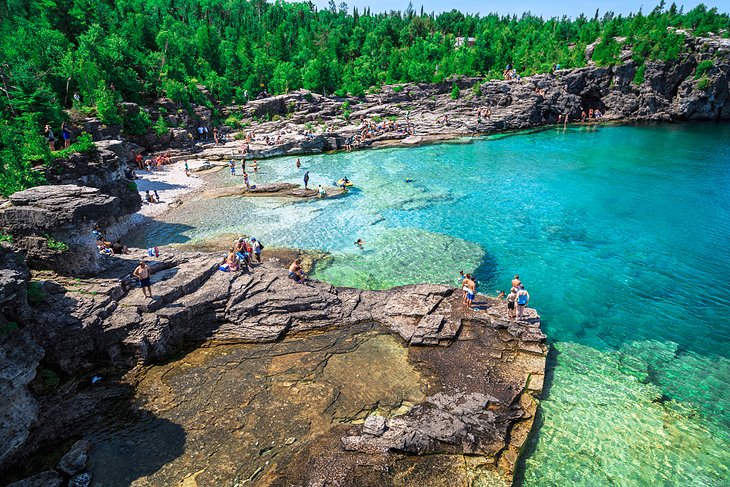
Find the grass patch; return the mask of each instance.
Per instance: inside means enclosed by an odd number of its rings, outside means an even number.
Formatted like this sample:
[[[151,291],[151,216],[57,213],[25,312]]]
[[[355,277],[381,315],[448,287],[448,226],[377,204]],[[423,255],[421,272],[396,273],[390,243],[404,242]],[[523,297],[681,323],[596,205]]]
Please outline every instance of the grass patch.
[[[53,251],[64,252],[70,250],[67,244],[52,237],[53,236],[46,235],[45,237],[47,240],[47,245],[48,249]]]
[[[704,60],[699,62],[695,70],[694,80],[702,78],[714,65],[711,60]]]

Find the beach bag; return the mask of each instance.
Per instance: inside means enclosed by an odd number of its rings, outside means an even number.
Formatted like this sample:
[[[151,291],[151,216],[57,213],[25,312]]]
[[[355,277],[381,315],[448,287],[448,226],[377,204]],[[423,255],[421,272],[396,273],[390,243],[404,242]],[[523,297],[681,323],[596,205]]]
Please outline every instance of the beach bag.
[[[153,246],[155,247],[150,247],[147,249],[147,253],[148,257],[159,257],[159,250],[157,246]]]
[[[526,305],[527,303],[527,294],[520,294],[519,296],[518,294],[517,303],[519,305]]]
[[[230,268],[229,269],[229,264],[226,263],[226,264],[221,265],[219,268],[220,271],[225,272],[229,272]]]

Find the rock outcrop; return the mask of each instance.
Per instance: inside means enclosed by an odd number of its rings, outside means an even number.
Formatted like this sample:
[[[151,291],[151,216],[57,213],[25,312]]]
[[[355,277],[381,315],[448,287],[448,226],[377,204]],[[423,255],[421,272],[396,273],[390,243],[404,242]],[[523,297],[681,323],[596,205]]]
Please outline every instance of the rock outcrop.
[[[393,143],[411,145],[458,137],[533,128],[556,123],[559,116],[568,116],[571,122],[580,122],[582,110],[599,109],[603,114],[603,120],[640,121],[730,120],[730,40],[718,37],[698,38],[687,36],[685,50],[676,61],[647,61],[642,67],[632,60],[630,51],[624,51],[621,64],[600,68],[590,61],[585,68],[569,69],[508,81],[461,77],[447,80],[440,84],[409,83],[396,86],[384,86],[380,93],[357,98],[328,97],[303,91],[252,101],[245,105],[229,108],[230,113],[243,113],[246,119],[265,115],[273,121],[253,123],[249,129],[260,135],[250,144],[234,140],[221,146],[202,145],[202,158],[226,159],[247,149],[247,157],[258,158],[286,155],[308,154],[341,149],[356,136],[363,134],[363,121],[386,127],[375,131],[353,145],[363,147]],[[701,61],[711,61],[712,65],[706,73],[696,76],[696,68]],[[460,88],[458,99],[452,98],[453,83]],[[389,128],[388,120],[397,120],[400,128]],[[478,116],[478,110],[488,108],[491,114]],[[259,134],[271,134],[268,141]],[[408,123],[411,133],[405,130]]]
[[[412,454],[454,453],[485,456],[508,477],[533,421],[544,372],[546,349],[538,315],[531,309],[523,322],[510,322],[503,303],[480,296],[476,310],[467,312],[460,303],[460,294],[449,287],[437,285],[414,285],[383,291],[366,291],[336,287],[313,280],[301,285],[288,279],[284,264],[272,259],[246,272],[219,272],[220,255],[166,251],[158,259],[149,259],[155,300],[145,299],[129,275],[145,253],[136,249],[133,254],[110,258],[105,272],[92,279],[78,280],[50,274],[36,281],[44,296],[18,330],[32,341],[34,353],[25,352],[25,375],[17,373],[15,384],[5,390],[26,392],[41,353],[45,363],[67,376],[79,376],[94,368],[123,369],[164,360],[181,350],[186,342],[218,341],[255,343],[279,341],[289,335],[336,328],[340,329],[366,323],[378,323],[411,345],[419,363],[430,363],[444,374],[439,392],[396,419],[369,418],[362,432],[354,431],[343,438],[340,452],[351,464],[361,454],[382,454],[386,464],[393,452]],[[82,428],[83,420],[100,410],[93,402],[107,401],[124,393],[115,387],[95,393],[68,386],[46,397],[36,413],[23,422],[34,424],[31,434],[0,430],[0,444],[7,463],[51,441],[59,441]],[[88,445],[81,444],[59,464],[58,471],[65,475],[79,474]],[[484,378],[476,382],[464,376],[452,375],[445,355],[434,354],[431,347],[451,351],[449,361],[456,358],[473,364],[463,369]],[[470,341],[469,349],[452,348],[460,336]],[[474,355],[476,342],[481,355],[477,360]],[[33,405],[21,409],[33,411]]]

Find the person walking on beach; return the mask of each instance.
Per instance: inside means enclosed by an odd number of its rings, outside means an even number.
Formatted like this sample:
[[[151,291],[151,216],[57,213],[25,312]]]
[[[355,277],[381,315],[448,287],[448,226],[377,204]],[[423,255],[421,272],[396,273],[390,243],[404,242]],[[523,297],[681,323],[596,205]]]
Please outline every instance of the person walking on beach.
[[[523,318],[525,308],[529,302],[529,294],[522,285],[517,290],[516,296],[517,295],[516,299],[517,305],[517,319],[520,320]]]
[[[133,272],[133,276],[139,280],[144,296],[149,298],[154,299],[152,295],[151,288],[150,270],[144,261],[140,261],[139,264]]]
[[[506,298],[509,318],[514,319],[515,317],[515,305],[517,298],[517,290],[513,287],[509,293]]]
[[[305,191],[306,190],[308,190],[309,175],[309,171],[306,171],[303,178]]]

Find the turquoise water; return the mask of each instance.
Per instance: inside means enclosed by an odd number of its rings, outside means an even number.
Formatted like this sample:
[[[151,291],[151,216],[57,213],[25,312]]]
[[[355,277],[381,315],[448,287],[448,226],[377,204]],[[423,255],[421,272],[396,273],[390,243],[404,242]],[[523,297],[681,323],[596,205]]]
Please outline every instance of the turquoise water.
[[[303,158],[303,170],[296,170],[293,158],[263,161],[253,183],[278,180],[299,182],[304,170],[309,168],[312,183],[329,183],[346,174],[357,188],[341,199],[296,202],[277,199],[197,198],[148,229],[145,243],[158,245],[204,239],[218,235],[244,233],[262,238],[264,244],[330,251],[333,257],[315,269],[315,277],[340,285],[376,288],[423,281],[455,283],[459,270],[476,271],[482,293],[506,289],[513,274],[519,273],[541,315],[553,349],[551,360],[552,384],[543,401],[542,427],[524,469],[525,485],[728,485],[730,470],[730,125],[678,125],[670,126],[573,128],[490,138],[470,143],[360,152]],[[216,176],[223,184],[241,183],[223,172]],[[352,244],[358,237],[367,241],[363,251]]]

